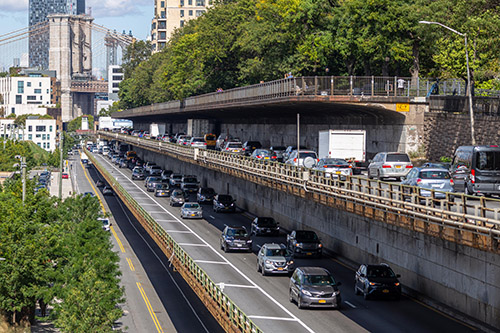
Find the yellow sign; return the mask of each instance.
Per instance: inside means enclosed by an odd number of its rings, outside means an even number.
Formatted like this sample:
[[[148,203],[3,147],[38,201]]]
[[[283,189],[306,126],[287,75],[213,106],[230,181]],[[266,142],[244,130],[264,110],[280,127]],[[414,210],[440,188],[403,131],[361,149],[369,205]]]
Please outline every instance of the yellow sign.
[[[397,103],[396,106],[396,111],[399,112],[409,112],[410,107],[409,104],[410,103]]]

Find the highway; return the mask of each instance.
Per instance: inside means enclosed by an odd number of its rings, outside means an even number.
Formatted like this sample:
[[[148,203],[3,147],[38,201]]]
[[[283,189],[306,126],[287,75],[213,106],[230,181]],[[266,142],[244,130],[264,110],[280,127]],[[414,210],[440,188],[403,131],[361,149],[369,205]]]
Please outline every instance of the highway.
[[[112,215],[111,238],[115,250],[120,256],[121,283],[125,290],[125,302],[120,305],[125,313],[120,322],[116,323],[116,328],[128,332],[223,332],[221,327],[178,273],[174,272],[165,256],[117,196],[102,196],[101,190],[95,186],[96,179],[101,179],[94,167],[84,167],[77,156],[71,159],[71,175],[77,193],[94,192],[102,199],[103,209]]]
[[[219,237],[224,225],[244,225],[249,229],[252,216],[248,213],[223,214],[213,212],[210,205],[205,205],[203,220],[180,220],[179,215],[180,208],[170,207],[167,198],[157,198],[145,189],[143,181],[134,181],[130,179],[131,172],[127,169],[119,169],[103,156],[94,154],[101,165],[105,167],[145,210],[176,240],[216,283],[219,283],[229,297],[265,332],[360,332],[364,331],[381,332],[440,332],[444,331],[471,332],[475,329],[455,319],[434,310],[408,297],[402,297],[401,301],[385,300],[364,300],[362,296],[354,296],[354,270],[335,258],[327,257],[320,259],[296,259],[297,266],[321,266],[327,268],[342,283],[340,287],[343,302],[340,310],[300,310],[288,300],[289,276],[271,276],[263,277],[256,269],[256,253],[261,245],[268,242],[285,243],[286,237],[284,233],[277,237],[253,237],[254,243],[253,253],[224,253],[219,247]]]

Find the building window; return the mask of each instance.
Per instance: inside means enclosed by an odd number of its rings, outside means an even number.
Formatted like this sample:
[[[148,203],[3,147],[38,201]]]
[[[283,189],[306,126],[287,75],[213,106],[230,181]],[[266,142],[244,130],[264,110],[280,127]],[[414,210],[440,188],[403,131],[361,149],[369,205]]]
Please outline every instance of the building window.
[[[36,96],[27,96],[27,100],[30,101],[36,100]]]
[[[184,17],[184,10],[180,10],[180,17]]]
[[[35,138],[41,138],[41,134],[37,134],[36,133]]]
[[[203,10],[196,10],[196,17],[198,17],[204,14],[205,11]]]
[[[39,125],[41,126],[36,126],[36,132],[45,132],[46,130],[46,126],[44,125]]]
[[[39,82],[39,87],[42,87],[42,82]]]
[[[11,113],[14,114],[15,114],[15,109],[13,106],[11,109]]]
[[[37,143],[38,146],[41,147],[41,143]]]
[[[196,0],[196,6],[205,6],[205,0]]]
[[[42,140],[46,140],[46,134],[42,134]]]
[[[28,126],[28,131],[31,132],[32,130],[32,126],[30,126],[32,125]]]
[[[18,93],[24,93],[24,81],[18,81]]]
[[[47,142],[47,149],[50,149],[50,142]]]
[[[159,39],[160,40],[165,40],[166,38],[166,32],[162,32],[164,31],[160,32]]]
[[[180,23],[180,27],[183,27],[184,25],[184,20],[181,20]]]
[[[22,104],[22,95],[16,95],[16,104]]]
[[[46,149],[46,144],[47,143],[43,142],[43,148]]]
[[[161,21],[160,23],[159,21],[158,28],[159,29],[166,29],[166,23],[165,21]]]
[[[161,1],[161,8],[164,8],[165,6],[165,2],[163,1]]]
[[[184,6],[184,0],[180,0],[180,6]]]
[[[49,127],[49,132],[52,132],[53,131],[53,127],[51,124]]]
[[[155,21],[152,25],[152,30],[155,30],[156,28],[156,23]]]
[[[47,134],[47,140],[50,140],[50,134]]]
[[[27,87],[31,87],[31,82],[27,82]]]
[[[190,5],[192,5],[192,0],[188,0],[188,5],[192,6]]]
[[[189,16],[192,16],[193,14],[193,10],[189,10]]]
[[[41,94],[41,89],[34,89],[34,93],[37,94]]]
[[[28,134],[28,140],[32,140],[32,134]]]
[[[19,140],[23,140],[23,135],[21,134],[19,134]]]
[[[166,14],[165,11],[162,11],[161,14],[161,18],[166,18]]]

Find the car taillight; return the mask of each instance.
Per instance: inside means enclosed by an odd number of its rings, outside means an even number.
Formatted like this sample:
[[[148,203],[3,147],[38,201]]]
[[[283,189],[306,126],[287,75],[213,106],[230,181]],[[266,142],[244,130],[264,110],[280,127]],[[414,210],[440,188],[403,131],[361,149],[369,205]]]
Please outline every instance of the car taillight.
[[[476,170],[472,169],[470,174],[470,178],[472,183],[475,183],[475,171]]]
[[[226,148],[226,151],[229,151],[229,148]]]
[[[277,156],[273,156],[270,158],[275,159],[277,158]]]
[[[242,148],[243,151],[247,150],[245,149],[247,148]]]
[[[391,166],[389,165],[383,165],[382,168],[391,168]]]
[[[261,158],[261,156],[260,155],[256,155],[256,158]]]
[[[422,179],[418,178],[416,181],[417,184],[420,184],[422,181]]]
[[[450,179],[450,183],[453,187],[454,183],[453,179]]]
[[[193,142],[190,144],[193,145],[195,143]]]
[[[413,165],[407,165],[406,168],[409,169],[413,168]]]
[[[488,147],[496,148],[499,146],[497,145],[491,145]]]
[[[207,143],[202,143],[205,145],[207,145]]]
[[[294,162],[297,162],[297,158],[294,158]]]
[[[328,166],[326,165],[322,166],[325,168],[328,168]]]

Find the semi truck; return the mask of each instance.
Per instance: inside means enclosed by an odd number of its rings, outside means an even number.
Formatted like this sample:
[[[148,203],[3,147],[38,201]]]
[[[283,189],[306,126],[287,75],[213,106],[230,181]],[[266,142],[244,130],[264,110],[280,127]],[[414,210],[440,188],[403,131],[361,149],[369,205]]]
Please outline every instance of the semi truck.
[[[366,130],[326,130],[319,132],[319,139],[318,152],[319,158],[337,158],[346,160],[351,165],[353,170],[353,174],[360,174],[362,170],[366,169]]]

